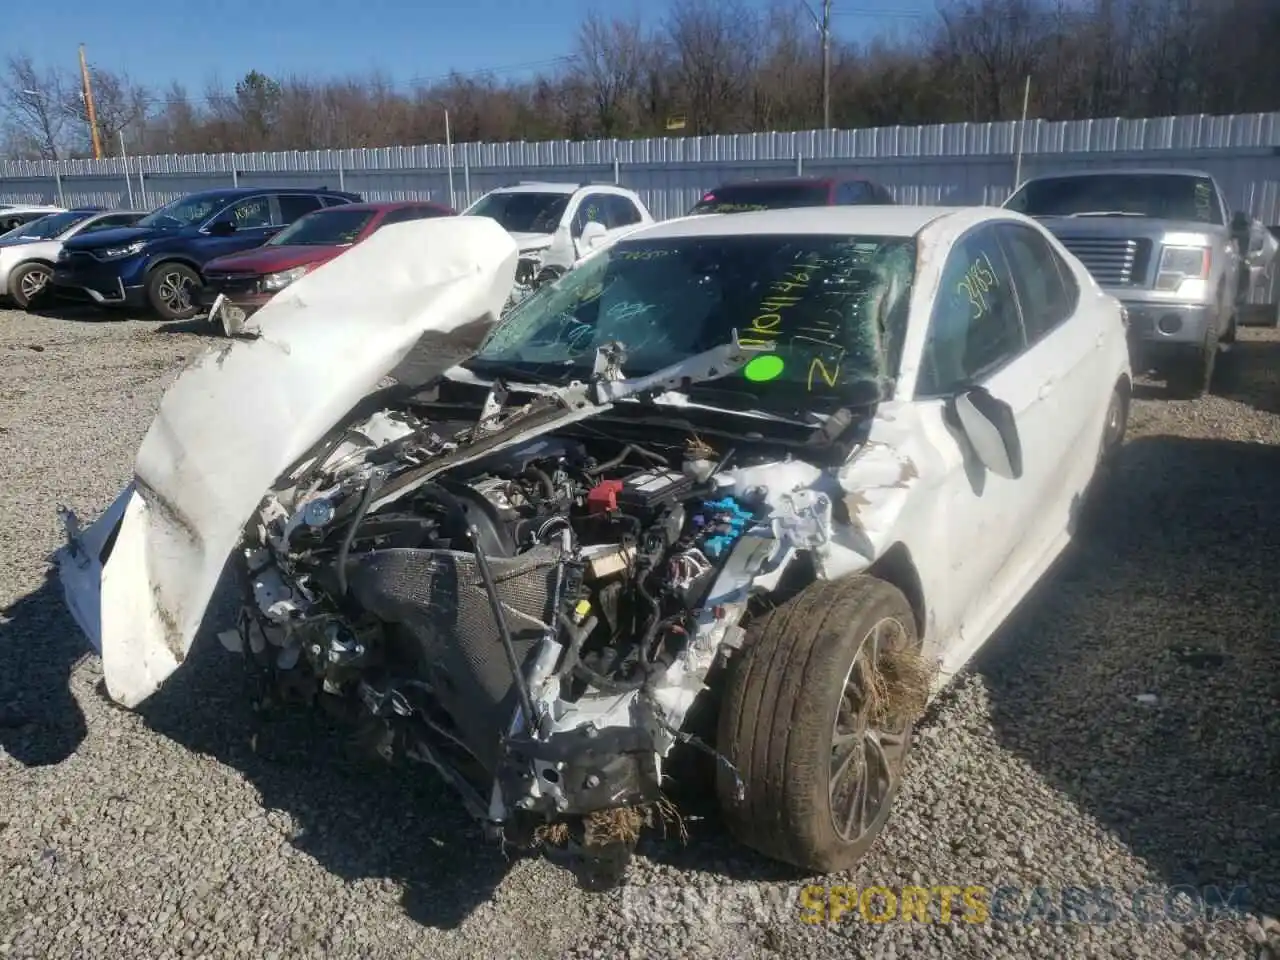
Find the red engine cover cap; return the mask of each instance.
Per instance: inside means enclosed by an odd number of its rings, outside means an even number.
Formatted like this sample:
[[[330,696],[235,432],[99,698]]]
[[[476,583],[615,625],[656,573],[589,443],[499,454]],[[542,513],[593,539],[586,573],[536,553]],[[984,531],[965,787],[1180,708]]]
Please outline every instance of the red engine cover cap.
[[[589,491],[587,497],[588,509],[590,513],[600,513],[616,511],[618,509],[617,498],[623,487],[623,481],[614,479],[603,480]]]

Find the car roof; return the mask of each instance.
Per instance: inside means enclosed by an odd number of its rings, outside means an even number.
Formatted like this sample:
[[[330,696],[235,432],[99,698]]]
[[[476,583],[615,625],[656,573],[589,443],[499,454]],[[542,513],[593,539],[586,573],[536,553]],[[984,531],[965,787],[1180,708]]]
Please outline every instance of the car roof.
[[[1207,171],[1190,168],[1178,168],[1117,167],[1074,171],[1063,171],[1055,173],[1048,173],[1029,178],[1024,183],[1050,179],[1127,175],[1139,175],[1143,176],[1164,175],[1206,178],[1212,178]]]
[[[491,193],[534,193],[570,195],[585,190],[630,195],[633,191],[618,184],[586,182],[523,181],[519,183],[506,185],[488,191]]]
[[[261,187],[241,187],[221,188],[199,191],[194,191],[186,195],[218,199],[228,199],[266,194],[288,193],[339,196],[346,196],[345,192],[327,187],[291,187],[263,186]]]
[[[421,200],[407,200],[405,201],[374,201],[355,203],[323,208],[315,212],[324,212],[332,210],[384,213],[406,208],[427,207],[444,211],[451,210],[448,206],[436,202]]]
[[[753,211],[731,214],[714,214],[683,217],[639,229],[618,241],[647,240],[763,234],[837,234],[891,236],[914,236],[927,226],[940,218],[961,216],[975,209],[986,215],[995,214],[1003,216],[1008,212],[995,208],[974,208],[872,205],[848,205]]]
[[[577,183],[527,181],[516,184],[508,185],[496,188],[490,193],[554,193],[568,195],[575,193],[583,186]]]
[[[824,176],[808,175],[727,181],[716,186],[710,193],[732,187],[756,186],[763,187],[780,187],[806,185],[820,186],[848,182],[874,182],[865,176],[833,174]]]

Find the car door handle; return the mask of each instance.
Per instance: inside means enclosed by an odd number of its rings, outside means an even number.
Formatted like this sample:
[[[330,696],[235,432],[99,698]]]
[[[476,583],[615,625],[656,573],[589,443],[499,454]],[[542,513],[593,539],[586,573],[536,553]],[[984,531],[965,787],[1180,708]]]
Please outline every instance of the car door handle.
[[[1045,399],[1053,392],[1056,386],[1056,380],[1051,379],[1043,382],[1038,392],[1038,399]]]

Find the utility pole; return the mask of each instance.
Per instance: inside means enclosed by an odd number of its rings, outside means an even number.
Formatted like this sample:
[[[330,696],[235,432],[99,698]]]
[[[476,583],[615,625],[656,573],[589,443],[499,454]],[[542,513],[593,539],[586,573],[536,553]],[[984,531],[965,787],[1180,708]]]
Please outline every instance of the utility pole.
[[[91,136],[95,159],[102,159],[102,147],[97,123],[90,76],[85,53],[85,48],[82,43],[79,47],[79,56],[82,79],[83,94]]]
[[[820,36],[822,55],[822,105],[824,129],[831,129],[830,105],[831,65],[830,45],[831,33],[832,0],[823,0],[821,15],[817,13],[807,0],[800,0],[811,17]]]

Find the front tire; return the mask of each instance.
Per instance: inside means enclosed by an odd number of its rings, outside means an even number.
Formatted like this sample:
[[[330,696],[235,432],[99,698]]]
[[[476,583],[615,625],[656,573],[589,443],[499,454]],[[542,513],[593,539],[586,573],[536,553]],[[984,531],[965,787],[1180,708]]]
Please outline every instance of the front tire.
[[[900,784],[914,720],[928,699],[930,673],[924,668],[913,610],[901,591],[881,579],[860,575],[836,581],[815,581],[791,600],[761,617],[749,629],[747,642],[730,663],[717,737],[718,748],[738,773],[719,767],[717,791],[728,827],[737,840],[767,856],[807,870],[826,873],[850,869],[870,848],[886,823]]]
[[[171,262],[160,264],[150,272],[147,282],[146,291],[148,303],[152,311],[162,320],[180,320],[192,318],[198,311],[194,297],[195,293],[202,285],[201,278],[193,269],[181,263]]]
[[[19,265],[9,276],[8,295],[19,309],[26,310],[47,302],[51,293],[52,270],[48,265],[36,262]]]

